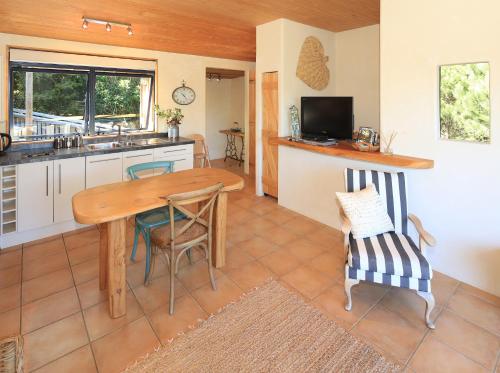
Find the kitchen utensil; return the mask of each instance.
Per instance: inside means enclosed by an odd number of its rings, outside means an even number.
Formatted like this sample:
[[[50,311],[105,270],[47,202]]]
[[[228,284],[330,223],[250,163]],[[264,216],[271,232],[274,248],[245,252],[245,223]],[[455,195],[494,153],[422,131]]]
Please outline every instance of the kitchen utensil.
[[[1,154],[5,151],[11,146],[12,140],[11,136],[9,134],[5,133],[0,133],[0,154]]]
[[[56,149],[60,149],[64,147],[64,138],[58,137],[54,139],[53,144],[53,148]]]
[[[83,138],[81,134],[77,134],[73,137],[72,142],[72,146],[78,148],[83,146]]]

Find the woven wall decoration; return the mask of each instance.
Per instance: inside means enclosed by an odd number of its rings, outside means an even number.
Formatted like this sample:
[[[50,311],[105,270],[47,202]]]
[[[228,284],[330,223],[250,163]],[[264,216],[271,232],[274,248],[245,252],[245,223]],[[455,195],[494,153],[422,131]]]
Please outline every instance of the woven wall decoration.
[[[310,36],[305,39],[305,40],[302,46],[295,75],[310,87],[316,90],[321,90],[327,87],[329,82],[330,74],[329,70],[326,64],[329,57],[324,55],[324,49],[320,41],[316,37]]]

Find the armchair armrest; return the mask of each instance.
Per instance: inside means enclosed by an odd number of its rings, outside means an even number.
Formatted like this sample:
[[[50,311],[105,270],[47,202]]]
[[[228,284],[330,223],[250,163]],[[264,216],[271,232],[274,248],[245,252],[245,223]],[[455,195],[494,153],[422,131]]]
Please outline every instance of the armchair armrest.
[[[421,239],[428,245],[432,247],[436,245],[436,240],[430,233],[425,230],[420,220],[417,216],[413,214],[408,214],[408,218],[414,225]]]

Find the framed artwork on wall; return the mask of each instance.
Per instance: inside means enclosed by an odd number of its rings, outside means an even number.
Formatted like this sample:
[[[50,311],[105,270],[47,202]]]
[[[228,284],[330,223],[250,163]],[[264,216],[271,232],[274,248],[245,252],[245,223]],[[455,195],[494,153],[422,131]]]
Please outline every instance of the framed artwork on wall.
[[[489,63],[485,62],[445,65],[439,67],[439,76],[440,126],[440,135],[441,139],[486,143],[490,143],[490,84]]]

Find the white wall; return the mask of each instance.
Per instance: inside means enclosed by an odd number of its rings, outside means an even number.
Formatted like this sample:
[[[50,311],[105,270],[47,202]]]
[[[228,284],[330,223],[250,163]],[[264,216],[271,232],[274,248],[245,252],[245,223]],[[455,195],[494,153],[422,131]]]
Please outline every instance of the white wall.
[[[206,71],[207,67],[241,70],[245,71],[245,104],[244,127],[248,129],[248,77],[249,71],[254,68],[255,64],[250,62],[180,54],[131,48],[75,42],[0,33],[0,60],[4,64],[7,45],[14,46],[94,54],[98,54],[125,57],[158,59],[158,71],[157,78],[158,100],[159,105],[165,108],[176,106],[171,97],[173,90],[180,85],[182,80],[185,80],[187,85],[193,88],[196,93],[196,100],[190,105],[182,107],[185,117],[180,129],[181,136],[195,133],[206,134],[206,120],[205,109]],[[6,117],[6,109],[3,104],[6,84],[4,70],[0,76],[0,122],[5,121]],[[161,123],[159,130],[164,132],[165,126]],[[248,173],[248,163],[246,169]]]
[[[379,129],[379,25],[336,33],[302,24],[285,19],[280,19],[257,27],[256,90],[256,117],[257,147],[256,174],[257,192],[261,192],[260,174],[261,164],[261,140],[260,135],[262,123],[262,110],[261,91],[262,73],[275,71],[279,72],[279,136],[289,136],[289,124],[288,107],[295,104],[300,110],[300,97],[305,96],[354,96],[355,126],[369,126]],[[325,53],[329,58],[327,65],[330,71],[330,81],[328,86],[320,91],[312,89],[296,77],[296,68],[302,45],[307,36],[316,36],[322,43]]]
[[[413,202],[413,211],[421,217],[426,226],[437,238],[438,246],[428,251],[432,265],[438,270],[500,296],[500,175],[499,171],[500,149],[500,49],[498,45],[500,4],[499,0],[479,0],[472,3],[467,0],[381,0],[381,127],[383,133],[399,131],[393,147],[396,152],[434,159],[436,167],[430,171],[412,171],[409,196]],[[491,79],[491,144],[477,144],[440,140],[439,135],[438,81],[438,67],[442,64],[472,62],[490,61]]]
[[[335,34],[329,31],[291,21],[286,19],[280,19],[257,27],[256,79],[256,129],[257,133],[256,166],[256,188],[258,194],[262,194],[261,176],[262,164],[262,141],[261,137],[262,125],[262,94],[261,90],[263,73],[277,71],[279,82],[278,86],[279,118],[279,136],[287,136],[290,132],[288,110],[291,105],[295,105],[300,109],[300,96],[333,96],[335,87],[333,83],[334,71]],[[330,83],[324,90],[318,91],[309,87],[296,76],[296,69],[301,48],[304,41],[307,36],[315,36],[320,40],[329,59],[327,65],[330,71]]]
[[[231,123],[231,80],[224,79],[219,82],[212,80],[206,82],[206,140],[210,155],[210,159],[217,159],[224,158],[225,154],[226,137],[218,131],[229,128]]]
[[[288,20],[283,20],[283,36],[282,53],[283,64],[280,78],[282,86],[281,94],[282,98],[280,109],[281,109],[280,136],[286,136],[290,134],[290,130],[288,109],[291,105],[295,105],[300,109],[301,96],[335,96],[335,50],[336,46],[335,33],[329,31],[306,25]],[[308,86],[296,76],[296,70],[302,45],[308,36],[314,36],[319,39],[323,46],[325,55],[329,58],[326,64],[330,72],[330,78],[328,86],[322,90],[316,90]]]
[[[210,155],[210,159],[220,159],[225,157],[226,140],[226,136],[218,131],[233,127],[233,122],[238,122],[241,128],[245,122],[245,81],[244,77],[231,79],[222,79],[221,81],[207,80],[206,89],[206,139]],[[241,141],[238,137],[236,140],[238,151],[241,151]]]
[[[354,96],[354,104],[355,128],[362,126],[372,127],[378,130],[380,126],[380,103],[379,99],[380,89],[380,65],[379,61],[380,55],[379,33],[380,29],[379,24],[347,31],[341,32],[335,34],[335,70],[333,78],[336,96]]]

